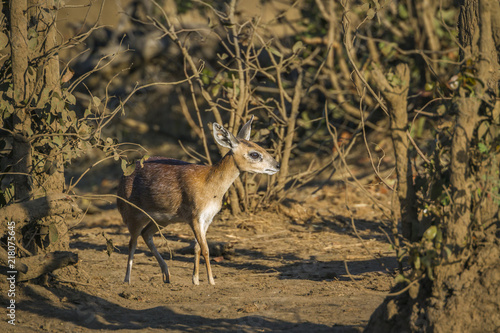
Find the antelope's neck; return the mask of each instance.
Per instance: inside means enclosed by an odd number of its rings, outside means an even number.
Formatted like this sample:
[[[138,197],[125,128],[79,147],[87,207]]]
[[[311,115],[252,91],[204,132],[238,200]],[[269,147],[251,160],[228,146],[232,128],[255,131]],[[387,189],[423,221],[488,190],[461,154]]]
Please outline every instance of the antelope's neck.
[[[216,192],[220,193],[225,194],[229,188],[239,175],[240,173],[239,169],[234,159],[232,152],[229,152],[217,163],[212,166],[210,171],[207,177],[207,182],[212,189]]]

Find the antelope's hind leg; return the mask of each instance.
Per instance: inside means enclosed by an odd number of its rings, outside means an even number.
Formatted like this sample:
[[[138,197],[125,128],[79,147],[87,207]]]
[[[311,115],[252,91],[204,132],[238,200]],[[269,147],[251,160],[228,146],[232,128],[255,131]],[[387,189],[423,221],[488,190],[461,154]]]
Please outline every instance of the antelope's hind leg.
[[[163,258],[159,253],[154,244],[153,239],[154,234],[159,230],[156,224],[151,221],[143,230],[141,233],[144,240],[150,250],[153,254],[157,260],[160,266],[162,273],[164,283],[170,283],[170,274],[166,263]]]
[[[133,263],[133,259],[136,248],[137,247],[138,235],[131,234],[131,237],[129,243],[129,252],[127,266],[124,282],[130,284],[131,272]]]

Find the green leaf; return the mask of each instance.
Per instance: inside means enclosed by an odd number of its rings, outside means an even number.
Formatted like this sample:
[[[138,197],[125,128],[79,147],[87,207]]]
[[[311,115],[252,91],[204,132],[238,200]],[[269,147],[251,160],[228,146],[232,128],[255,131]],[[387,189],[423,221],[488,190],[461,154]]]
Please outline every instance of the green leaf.
[[[430,254],[427,254],[421,258],[421,263],[423,267],[427,268],[432,266],[432,259]]]
[[[428,240],[433,240],[435,237],[437,233],[437,227],[435,226],[431,226],[424,232],[423,237]]]
[[[35,28],[30,28],[29,30],[28,28],[28,33],[27,35],[28,39],[27,43],[30,50],[35,50],[38,44],[38,33]]]
[[[60,100],[62,99],[61,96],[57,90],[53,90],[52,93],[52,95],[54,98],[58,98]]]
[[[292,50],[295,54],[296,53],[302,49],[303,48],[303,44],[302,41],[299,41],[297,42],[293,45]]]
[[[58,146],[58,147],[62,147],[63,145],[63,140],[61,136],[54,136],[52,140],[52,142]]]
[[[424,87],[426,91],[432,91],[435,87],[435,83],[433,82],[428,82],[424,85],[426,86]]]
[[[430,266],[428,266],[427,269],[427,273],[430,280],[433,281],[434,279],[433,272],[433,268]]]
[[[379,47],[381,51],[384,56],[388,57],[391,52],[393,51],[394,45],[393,43],[379,43]]]
[[[38,37],[38,33],[36,29],[32,27],[33,28],[29,28],[27,32],[27,37],[30,39],[37,39]]]
[[[369,20],[370,18],[370,20],[373,19],[376,13],[375,9],[371,8],[369,9],[368,9],[366,14]]]
[[[141,168],[144,166],[144,162],[148,160],[150,157],[150,155],[148,154],[144,155],[140,160],[140,164]]]
[[[48,103],[49,101],[49,93],[50,93],[49,89],[43,89],[40,95],[39,101],[40,105],[43,105]]]
[[[398,8],[398,13],[401,19],[405,20],[408,19],[409,16],[408,11],[405,6],[401,3],[399,3]]]
[[[478,148],[480,152],[484,154],[488,152],[489,150],[489,149],[483,142],[479,142],[481,143],[478,143]]]
[[[438,106],[436,110],[437,114],[441,116],[444,115],[447,111],[446,105],[442,104]]]
[[[49,240],[51,244],[53,244],[57,242],[59,238],[59,233],[57,228],[54,224],[50,224],[49,227]]]
[[[129,176],[131,174],[135,171],[135,168],[136,164],[134,163],[130,164],[129,165],[125,159],[122,159],[121,162],[121,167],[123,172],[125,176]]]
[[[477,137],[480,139],[482,139],[488,131],[490,126],[490,125],[487,121],[482,121],[478,127],[477,133]]]
[[[66,99],[67,102],[71,105],[75,105],[76,103],[76,97],[72,94],[67,94]]]
[[[35,50],[38,44],[38,40],[36,39],[28,39],[28,43],[27,41],[28,46],[31,51]]]
[[[204,85],[209,85],[210,83],[210,78],[206,75],[202,74],[201,77],[202,81]]]
[[[121,168],[124,173],[127,167],[127,161],[125,159],[121,159]]]
[[[281,58],[282,57],[283,57],[282,53],[280,52],[276,49],[272,47],[269,47],[269,52],[270,52],[275,55]]]
[[[93,105],[94,103],[95,107],[99,107],[101,103],[100,97],[99,99],[97,96],[94,96],[93,99]]]
[[[415,269],[419,270],[421,266],[421,261],[419,256],[416,256],[414,260],[414,265]]]
[[[368,10],[370,5],[369,4],[368,2],[364,2],[363,4],[359,6],[359,9],[363,11],[364,11]]]
[[[66,113],[68,117],[68,120],[71,124],[76,123],[77,119],[77,117],[75,111],[70,110],[69,109]]]
[[[404,275],[403,274],[399,274],[395,277],[395,281],[396,285],[398,283],[402,283],[408,280],[404,277]]]
[[[44,161],[44,165],[43,170],[44,173],[50,174],[49,172],[52,167],[52,161],[47,159],[47,160]]]
[[[85,111],[83,117],[86,118],[92,114],[91,107],[91,105],[89,105],[89,106]]]
[[[221,86],[222,85],[216,85],[212,88],[211,93],[211,95],[214,97],[216,97],[218,94],[220,90]]]
[[[83,136],[84,135],[88,134],[89,132],[89,126],[84,122],[82,122],[78,128],[78,134]]]
[[[444,247],[445,255],[446,253],[446,258],[448,259],[452,256],[452,252],[449,247]]]
[[[221,60],[225,60],[228,56],[228,54],[224,53],[221,54],[217,53],[217,55]]]
[[[53,96],[51,99],[50,103],[51,107],[51,113],[55,114],[59,112],[60,111],[59,106],[60,99],[57,97]]]
[[[438,244],[442,243],[443,239],[443,235],[441,230],[438,230],[436,234],[435,241],[436,244]]]

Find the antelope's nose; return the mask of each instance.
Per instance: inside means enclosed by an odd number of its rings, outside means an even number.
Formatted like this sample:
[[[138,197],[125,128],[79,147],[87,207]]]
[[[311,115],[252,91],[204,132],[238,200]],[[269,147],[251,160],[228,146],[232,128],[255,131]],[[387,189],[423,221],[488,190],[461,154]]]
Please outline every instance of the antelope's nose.
[[[280,163],[277,162],[276,167],[278,169],[280,169],[280,165],[281,167]]]

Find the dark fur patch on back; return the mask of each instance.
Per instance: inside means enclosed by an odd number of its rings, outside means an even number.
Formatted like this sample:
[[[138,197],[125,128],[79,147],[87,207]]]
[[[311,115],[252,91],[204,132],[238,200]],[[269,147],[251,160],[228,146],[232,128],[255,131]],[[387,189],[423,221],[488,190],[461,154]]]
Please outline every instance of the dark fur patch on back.
[[[172,165],[184,165],[193,164],[191,163],[175,159],[162,157],[155,156],[157,157],[151,157],[147,159],[144,163],[147,164],[153,164]]]

